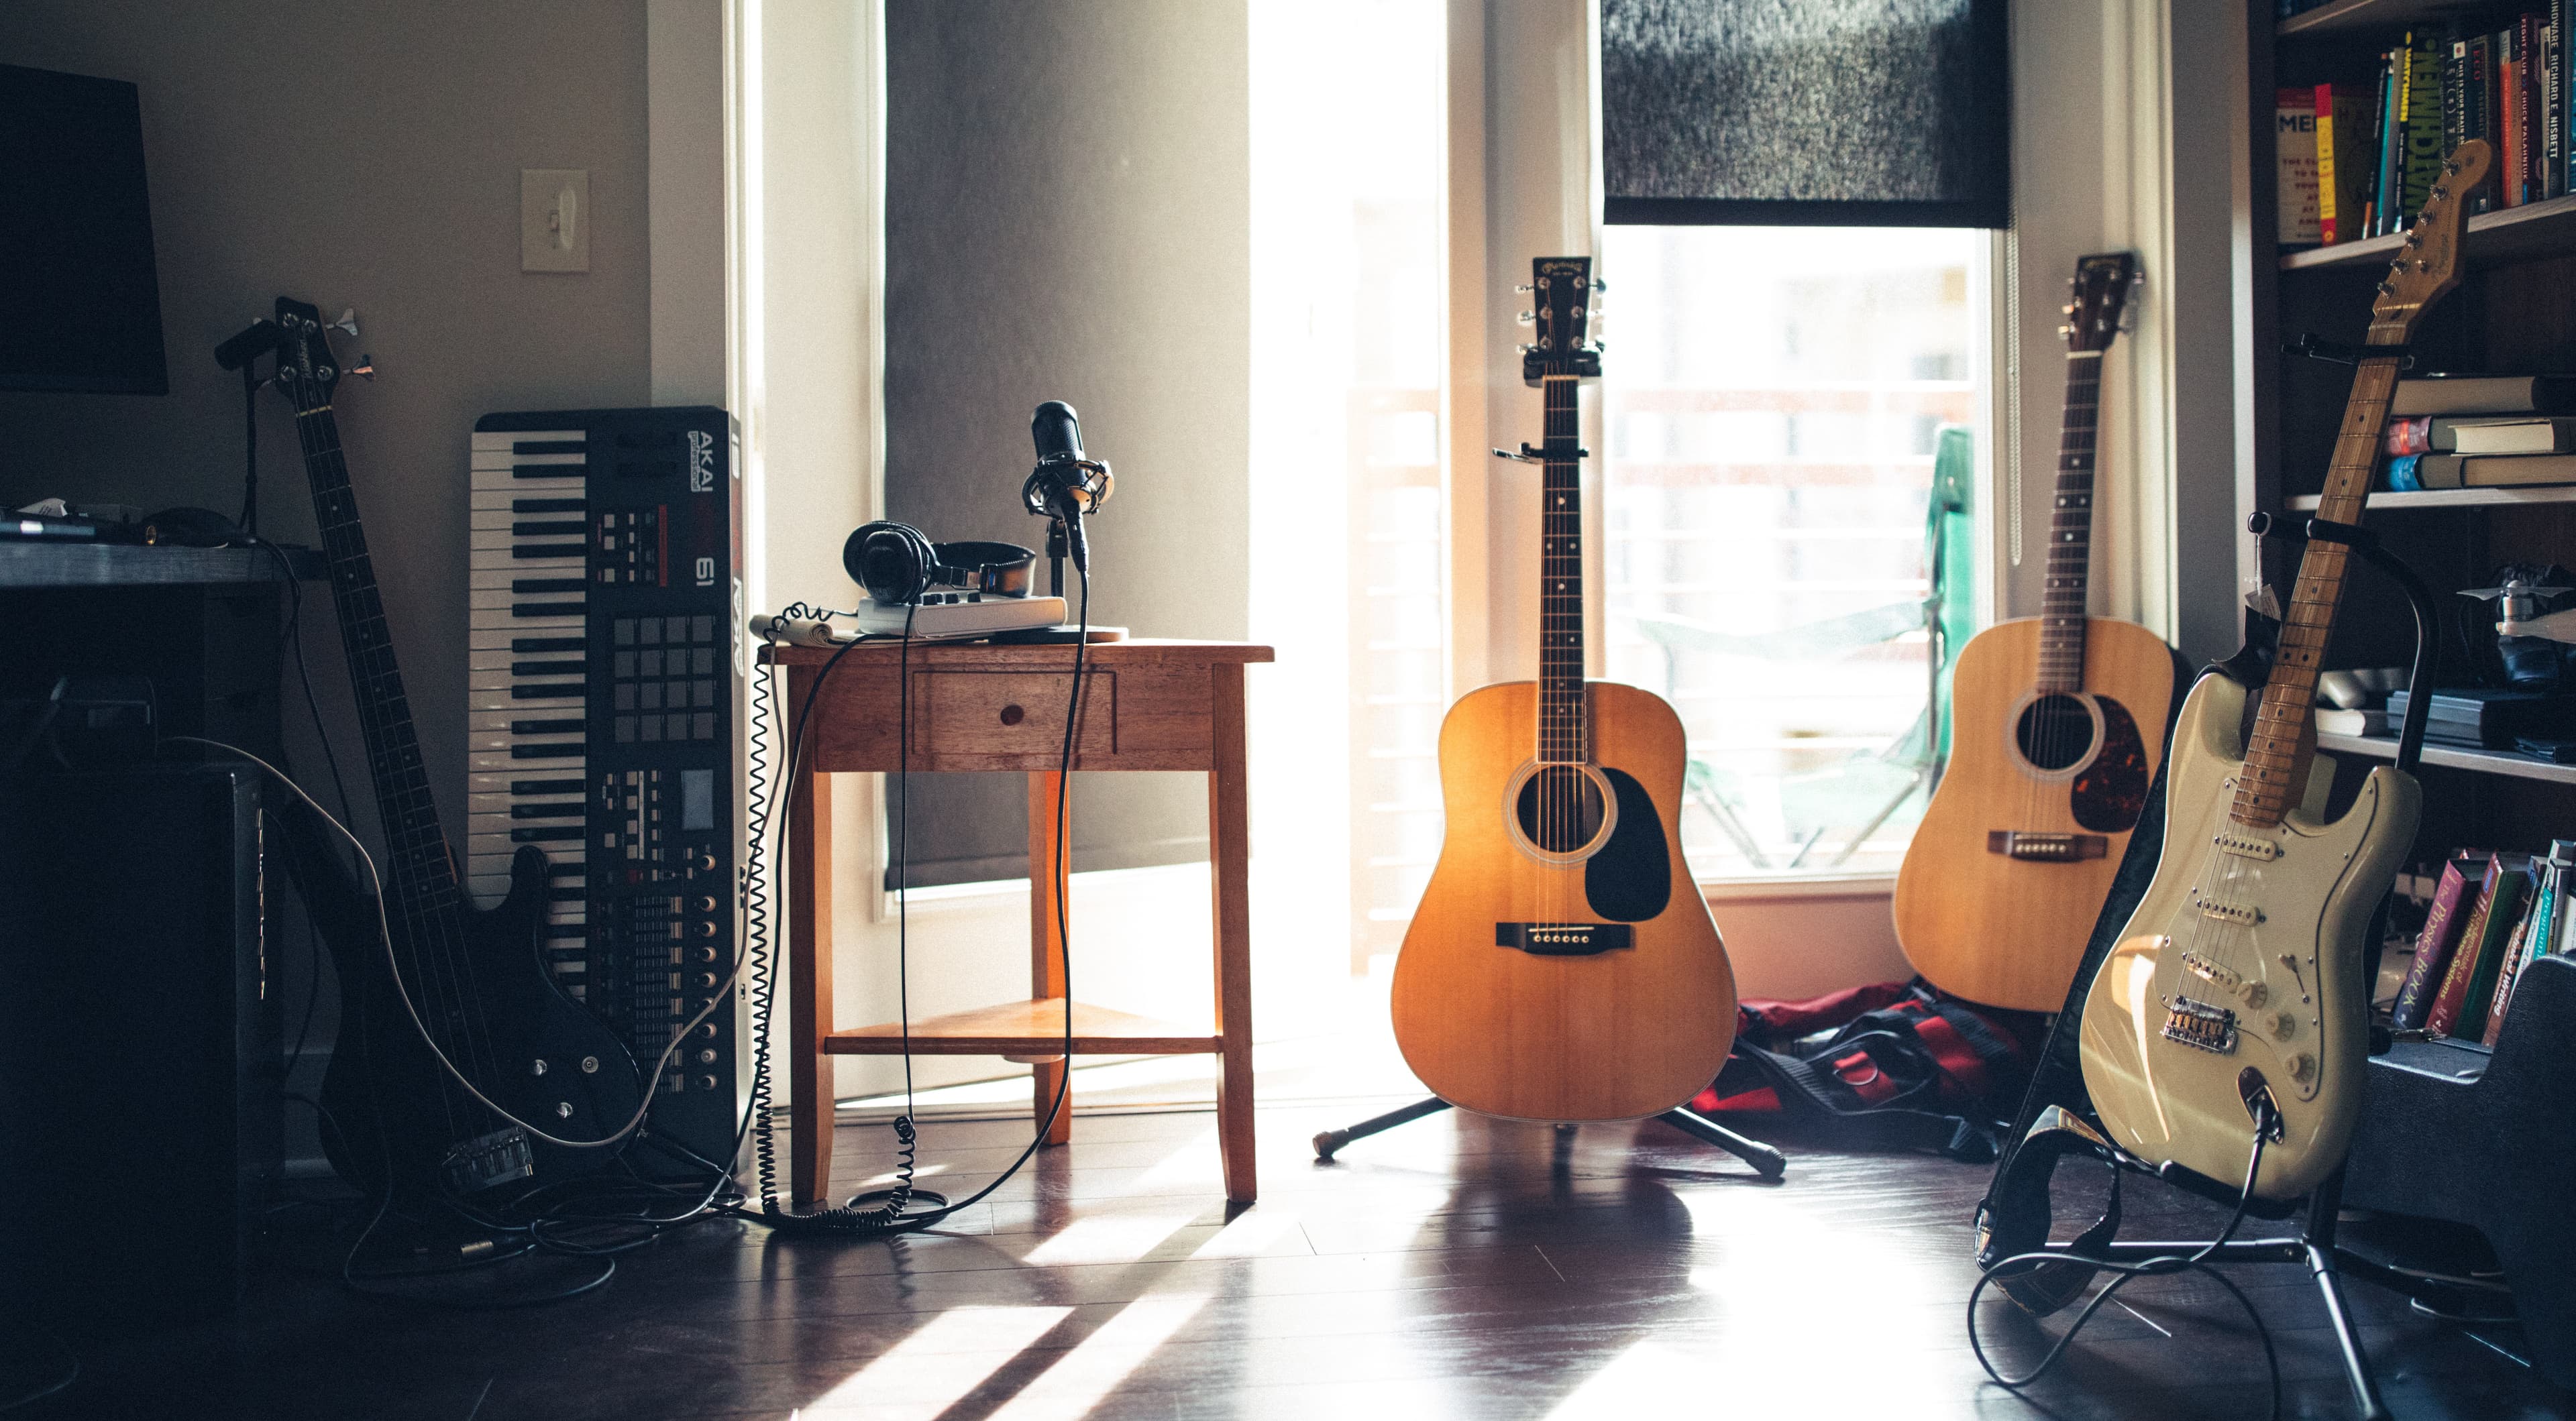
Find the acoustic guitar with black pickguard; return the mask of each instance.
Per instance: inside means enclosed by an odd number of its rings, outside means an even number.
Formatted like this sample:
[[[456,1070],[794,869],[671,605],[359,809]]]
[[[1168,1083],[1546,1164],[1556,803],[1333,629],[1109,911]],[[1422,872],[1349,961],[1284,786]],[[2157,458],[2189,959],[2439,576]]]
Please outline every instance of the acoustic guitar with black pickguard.
[[[2122,323],[2137,273],[2130,253],[2080,257],[2068,304],[2065,400],[2040,617],[2003,622],[1971,638],[1955,663],[1950,758],[1901,866],[1892,906],[1899,945],[1917,972],[1944,991],[1981,1004],[2028,1011],[2056,1012],[2067,996],[2162,755],[2180,670],[2174,651],[2152,631],[2131,623],[2086,615],[2102,367]]]
[[[1585,680],[1578,381],[1599,375],[1599,352],[1586,340],[1594,286],[1588,258],[1541,258],[1534,263],[1535,343],[1524,356],[1524,381],[1544,390],[1545,443],[1505,455],[1541,466],[1540,679],[1487,686],[1458,700],[1438,739],[1446,822],[1441,854],[1402,944],[1392,983],[1393,1028],[1406,1060],[1423,1083],[1448,1103],[1491,1115],[1558,1123],[1656,1116],[1684,1102],[1712,1080],[1732,1046],[1737,1008],[1729,957],[1680,853],[1678,814],[1685,765],[1684,728],[1659,696],[1625,684]]]

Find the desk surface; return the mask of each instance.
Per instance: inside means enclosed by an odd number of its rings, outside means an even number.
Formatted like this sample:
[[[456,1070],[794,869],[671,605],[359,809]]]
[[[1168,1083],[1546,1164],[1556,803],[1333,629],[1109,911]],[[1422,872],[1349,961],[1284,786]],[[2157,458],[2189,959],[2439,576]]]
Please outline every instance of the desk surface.
[[[175,586],[272,582],[281,581],[280,559],[265,548],[206,548],[95,543],[0,540],[0,590],[106,586]],[[314,549],[297,547],[280,549],[299,579],[315,579],[327,575],[321,557]]]
[[[1267,663],[1276,660],[1273,647],[1250,643],[1147,638],[1131,638],[1123,641],[1092,643],[1083,652],[1085,667],[1111,667],[1183,663]],[[1073,650],[1069,644],[994,644],[987,642],[913,642],[908,655],[914,666],[951,669],[1071,669]],[[843,662],[892,663],[907,653],[899,638],[856,642],[847,649]],[[764,652],[762,660],[792,667],[820,665],[842,652],[811,647],[782,646]]]

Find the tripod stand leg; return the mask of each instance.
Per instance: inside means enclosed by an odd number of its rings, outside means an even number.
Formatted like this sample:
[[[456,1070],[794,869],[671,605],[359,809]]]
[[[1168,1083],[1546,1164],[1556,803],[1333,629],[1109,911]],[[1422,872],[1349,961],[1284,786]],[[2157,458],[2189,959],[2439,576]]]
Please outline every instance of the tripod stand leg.
[[[2308,1266],[2321,1294],[2333,1328],[2358,1414],[2366,1421],[2390,1421],[2391,1415],[2381,1396],[2355,1324],[2341,1292],[2331,1246],[2309,1240],[2305,1247]]]
[[[1351,1142],[1451,1108],[1447,1101],[1433,1097],[1366,1120],[1347,1128],[1322,1132],[1314,1136],[1312,1141],[1318,1160],[1330,1161],[1338,1149]]]
[[[1657,1118],[1683,1132],[1735,1155],[1749,1164],[1765,1179],[1776,1180],[1783,1176],[1786,1166],[1785,1156],[1777,1149],[1739,1134],[1685,1107],[1678,1107]]]

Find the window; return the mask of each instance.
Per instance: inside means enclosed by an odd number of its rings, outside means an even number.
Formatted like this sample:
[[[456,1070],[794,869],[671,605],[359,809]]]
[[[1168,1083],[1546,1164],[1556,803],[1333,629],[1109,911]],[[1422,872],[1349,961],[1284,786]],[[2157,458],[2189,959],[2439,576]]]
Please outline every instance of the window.
[[[1682,819],[1685,851],[1701,879],[1894,871],[1923,808],[1929,783],[1926,514],[1942,427],[1970,425],[1978,408],[1971,295],[1986,238],[1968,230],[1612,226],[1604,234],[1606,487],[1607,675],[1666,694],[1686,725],[1690,757]]]
[[[1263,631],[1279,648],[1282,697],[1307,697],[1267,750],[1288,765],[1280,789],[1337,821],[1314,824],[1302,847],[1323,862],[1329,835],[1348,834],[1348,886],[1306,883],[1301,901],[1324,942],[1326,920],[1347,921],[1350,966],[1396,950],[1439,850],[1442,815],[1435,740],[1450,699],[1445,497],[1440,412],[1444,349],[1442,196],[1445,10],[1439,0],[1318,0],[1253,8],[1257,457],[1267,460],[1254,544],[1282,548],[1256,594],[1288,603]]]

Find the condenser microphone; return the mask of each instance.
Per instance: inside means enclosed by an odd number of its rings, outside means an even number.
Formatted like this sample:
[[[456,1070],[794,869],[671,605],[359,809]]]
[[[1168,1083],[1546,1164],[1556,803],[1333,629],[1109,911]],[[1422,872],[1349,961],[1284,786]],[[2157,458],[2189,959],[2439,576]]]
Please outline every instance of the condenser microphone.
[[[1063,401],[1046,401],[1037,407],[1030,428],[1038,464],[1023,486],[1023,502],[1031,513],[1053,517],[1064,530],[1067,550],[1077,570],[1088,572],[1088,548],[1082,516],[1097,510],[1109,497],[1114,481],[1107,463],[1085,457],[1077,412]]]

